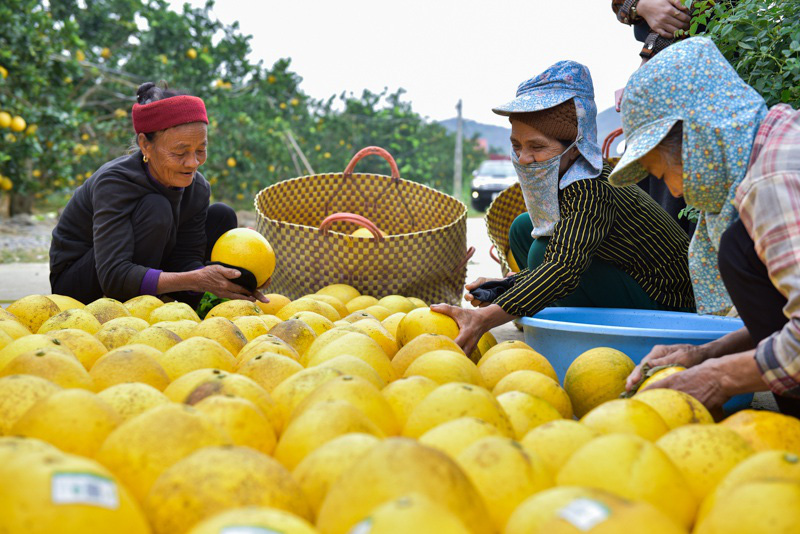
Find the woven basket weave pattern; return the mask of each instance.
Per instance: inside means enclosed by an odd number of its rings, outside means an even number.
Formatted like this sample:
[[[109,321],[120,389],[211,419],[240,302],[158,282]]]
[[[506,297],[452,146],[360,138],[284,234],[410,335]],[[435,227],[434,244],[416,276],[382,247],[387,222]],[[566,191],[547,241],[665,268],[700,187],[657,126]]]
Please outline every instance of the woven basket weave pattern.
[[[272,279],[270,290],[295,299],[334,283],[347,283],[362,292],[379,298],[391,294],[417,297],[431,303],[439,302],[460,303],[467,270],[462,264],[466,251],[466,206],[457,200],[423,185],[382,175],[355,173],[346,179],[342,172],[301,177],[281,182],[262,190],[255,199],[258,218],[257,228],[275,249],[279,265]],[[341,212],[356,213],[368,218],[389,236],[380,241],[349,236],[357,225],[337,221],[330,232],[323,234],[318,227],[327,215]]]
[[[486,213],[485,218],[488,233],[491,241],[494,246],[501,263],[501,272],[504,277],[511,271],[507,258],[510,249],[509,240],[509,234],[511,225],[517,216],[527,211],[522,193],[520,184],[516,183],[499,194],[491,204]],[[524,264],[519,267],[524,268]]]

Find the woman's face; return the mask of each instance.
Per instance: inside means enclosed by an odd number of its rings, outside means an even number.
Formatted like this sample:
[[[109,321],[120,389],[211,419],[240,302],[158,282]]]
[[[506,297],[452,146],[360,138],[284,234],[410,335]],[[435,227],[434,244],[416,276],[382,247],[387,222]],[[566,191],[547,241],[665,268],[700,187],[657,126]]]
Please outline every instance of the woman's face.
[[[138,139],[140,147],[148,162],[150,172],[159,183],[168,187],[186,187],[191,185],[197,170],[207,159],[207,124],[200,122],[196,122],[176,126],[160,132],[155,137],[151,143],[144,134],[139,134]]]
[[[527,165],[536,162],[542,162],[561,155],[566,147],[561,141],[546,135],[537,129],[525,123],[513,119],[511,123],[512,129],[510,138],[512,147],[521,165]],[[559,176],[563,175],[579,155],[578,149],[574,146],[561,160],[559,168]]]
[[[673,162],[670,158],[666,157],[662,149],[658,146],[638,160],[646,170],[655,177],[664,181],[672,196],[678,198],[683,197],[683,168],[682,163]]]

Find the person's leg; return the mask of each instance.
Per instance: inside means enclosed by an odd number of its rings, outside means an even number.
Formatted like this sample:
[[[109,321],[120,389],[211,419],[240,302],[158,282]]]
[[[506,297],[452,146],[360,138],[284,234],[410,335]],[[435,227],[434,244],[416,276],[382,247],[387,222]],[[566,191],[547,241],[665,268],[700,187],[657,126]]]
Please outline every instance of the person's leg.
[[[733,303],[756,345],[765,338],[782,329],[788,320],[783,313],[783,308],[787,302],[786,298],[776,289],[769,278],[767,269],[756,253],[754,244],[742,222],[738,219],[722,235],[719,251],[719,269],[724,283]],[[800,400],[775,395],[776,400],[781,412],[800,417]]]
[[[646,293],[632,277],[620,269],[609,263],[595,258],[582,276],[578,286],[573,293],[556,301],[552,305],[562,307],[598,307],[640,309],[659,309],[659,305]],[[529,269],[534,269],[543,262],[545,253],[549,238],[542,237],[535,240],[530,248],[527,262]]]
[[[207,241],[205,259],[210,261],[211,252],[215,243],[225,232],[238,227],[238,220],[235,211],[230,207],[223,203],[216,203],[209,206],[205,226]]]
[[[513,221],[509,231],[509,245],[516,263],[520,268],[524,268],[528,264],[529,251],[534,240],[531,234],[533,227],[529,214],[527,212],[520,215]]]

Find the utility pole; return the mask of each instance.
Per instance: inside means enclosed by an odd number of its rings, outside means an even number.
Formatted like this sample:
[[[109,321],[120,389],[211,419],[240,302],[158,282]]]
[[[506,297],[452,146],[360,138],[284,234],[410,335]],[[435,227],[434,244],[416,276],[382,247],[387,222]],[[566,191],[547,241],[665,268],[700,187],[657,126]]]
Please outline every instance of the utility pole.
[[[462,181],[463,159],[463,148],[462,144],[463,134],[462,101],[460,98],[456,107],[457,113],[457,123],[455,149],[454,164],[453,195],[460,201],[462,197]]]

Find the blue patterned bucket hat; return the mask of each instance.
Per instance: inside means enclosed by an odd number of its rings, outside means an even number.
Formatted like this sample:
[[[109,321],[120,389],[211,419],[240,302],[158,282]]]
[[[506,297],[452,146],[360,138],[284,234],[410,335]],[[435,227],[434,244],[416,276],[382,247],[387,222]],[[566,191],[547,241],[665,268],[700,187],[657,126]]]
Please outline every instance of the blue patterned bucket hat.
[[[556,63],[540,74],[521,83],[517,90],[515,99],[491,110],[498,115],[507,116],[516,113],[527,113],[552,108],[570,99],[574,99],[578,124],[578,135],[580,140],[576,146],[583,157],[585,161],[580,172],[572,172],[561,180],[560,185],[562,189],[571,183],[580,179],[596,177],[600,175],[603,166],[601,149],[597,142],[597,109],[594,100],[594,89],[590,72],[587,67],[574,61],[567,60]]]

